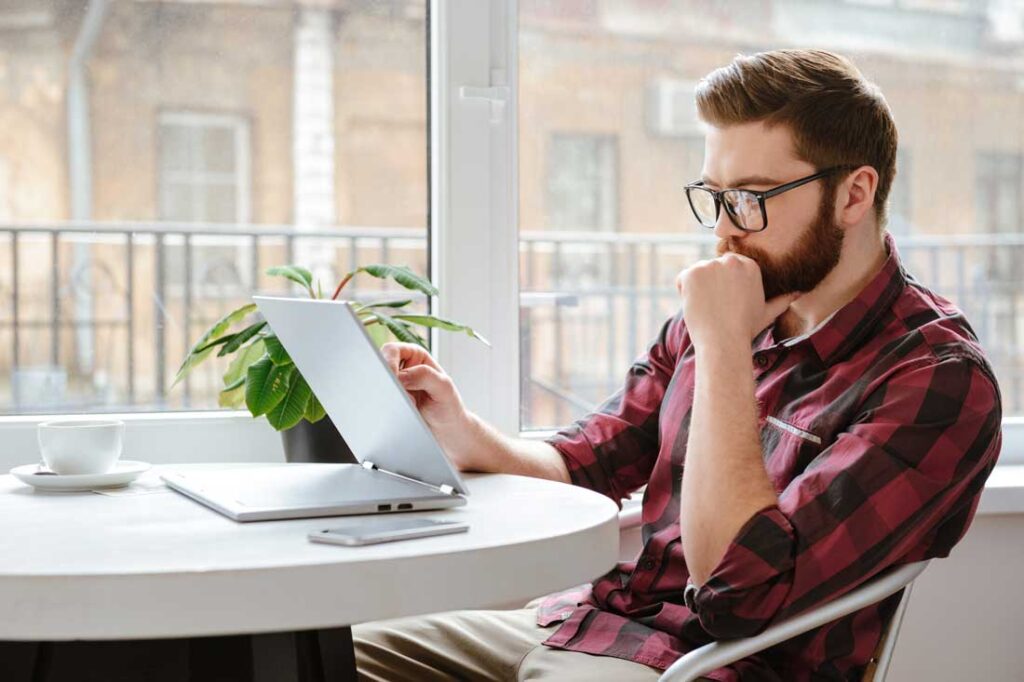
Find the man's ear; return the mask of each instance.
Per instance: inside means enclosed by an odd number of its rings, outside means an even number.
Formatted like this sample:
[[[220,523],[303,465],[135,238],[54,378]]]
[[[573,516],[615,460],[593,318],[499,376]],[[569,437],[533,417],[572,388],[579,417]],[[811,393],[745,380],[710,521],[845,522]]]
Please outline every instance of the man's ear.
[[[837,219],[840,225],[849,226],[859,223],[873,207],[878,183],[878,173],[873,167],[865,165],[857,168],[845,179],[838,189],[836,200]]]

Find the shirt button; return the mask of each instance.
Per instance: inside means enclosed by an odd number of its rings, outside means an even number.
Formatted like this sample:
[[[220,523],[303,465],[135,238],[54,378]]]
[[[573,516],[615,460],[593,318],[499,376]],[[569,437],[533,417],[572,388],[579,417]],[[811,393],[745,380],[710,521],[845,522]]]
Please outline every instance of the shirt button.
[[[690,611],[696,611],[696,603],[695,599],[697,591],[697,587],[688,581],[686,586],[684,589],[684,603]]]
[[[646,571],[649,571],[654,569],[656,565],[655,559],[650,558],[645,558],[641,563],[641,568]]]
[[[758,355],[755,359],[756,364],[763,369],[768,363],[768,358],[763,355]]]

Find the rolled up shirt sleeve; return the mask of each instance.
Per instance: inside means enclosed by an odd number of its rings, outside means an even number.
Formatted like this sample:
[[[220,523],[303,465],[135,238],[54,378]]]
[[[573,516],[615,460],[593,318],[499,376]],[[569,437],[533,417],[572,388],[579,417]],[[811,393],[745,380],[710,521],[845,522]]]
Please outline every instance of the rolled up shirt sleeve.
[[[663,324],[658,334],[643,354],[634,361],[628,370],[624,385],[592,412],[546,439],[561,454],[573,483],[603,493],[621,506],[621,501],[636,489],[646,484],[657,459],[659,447],[659,414],[666,391],[674,373],[682,336],[686,333],[680,312]]]
[[[704,585],[687,584],[683,599],[707,632],[718,640],[758,634],[772,622],[798,614],[844,594],[891,565],[947,555],[969,527],[986,480],[999,455],[1001,411],[998,388],[988,372],[971,357],[958,356],[908,362],[866,397],[858,418],[826,448],[780,494],[778,503],[758,511],[742,526]]]

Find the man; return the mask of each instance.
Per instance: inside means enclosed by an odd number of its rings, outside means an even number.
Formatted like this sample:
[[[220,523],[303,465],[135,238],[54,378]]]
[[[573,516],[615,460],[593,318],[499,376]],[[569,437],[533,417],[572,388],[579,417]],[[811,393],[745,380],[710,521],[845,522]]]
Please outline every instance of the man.
[[[589,415],[542,443],[506,438],[466,411],[452,382],[430,356],[412,345],[387,345],[384,353],[435,434],[460,469],[538,476],[587,486],[618,501],[643,485],[644,546],[638,557],[583,588],[545,598],[520,611],[477,611],[413,618],[355,627],[357,663],[366,679],[586,679],[653,680],[681,654],[713,640],[755,635],[768,625],[845,593],[888,566],[946,555],[967,530],[1000,447],[1001,395],[975,335],[960,311],[907,275],[885,226],[885,204],[895,173],[897,133],[885,99],[846,59],[827,52],[796,50],[742,56],[705,78],[696,91],[698,111],[708,125],[703,177],[686,188],[693,214],[719,238],[719,257],[687,267],[677,278],[681,307],[628,372],[624,387]],[[899,600],[900,594],[708,676],[712,680],[850,680],[861,676]]]

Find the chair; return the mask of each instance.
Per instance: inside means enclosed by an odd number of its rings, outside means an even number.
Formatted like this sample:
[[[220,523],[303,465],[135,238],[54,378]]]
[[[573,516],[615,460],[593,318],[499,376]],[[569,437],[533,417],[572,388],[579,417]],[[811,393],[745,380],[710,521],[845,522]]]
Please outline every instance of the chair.
[[[863,677],[863,682],[884,682],[889,664],[911,591],[912,583],[927,567],[929,560],[900,565],[887,569],[864,584],[836,599],[771,626],[761,633],[752,637],[714,642],[687,653],[670,666],[660,678],[660,682],[689,682],[709,672],[780,643],[879,601],[906,587],[895,613]]]

